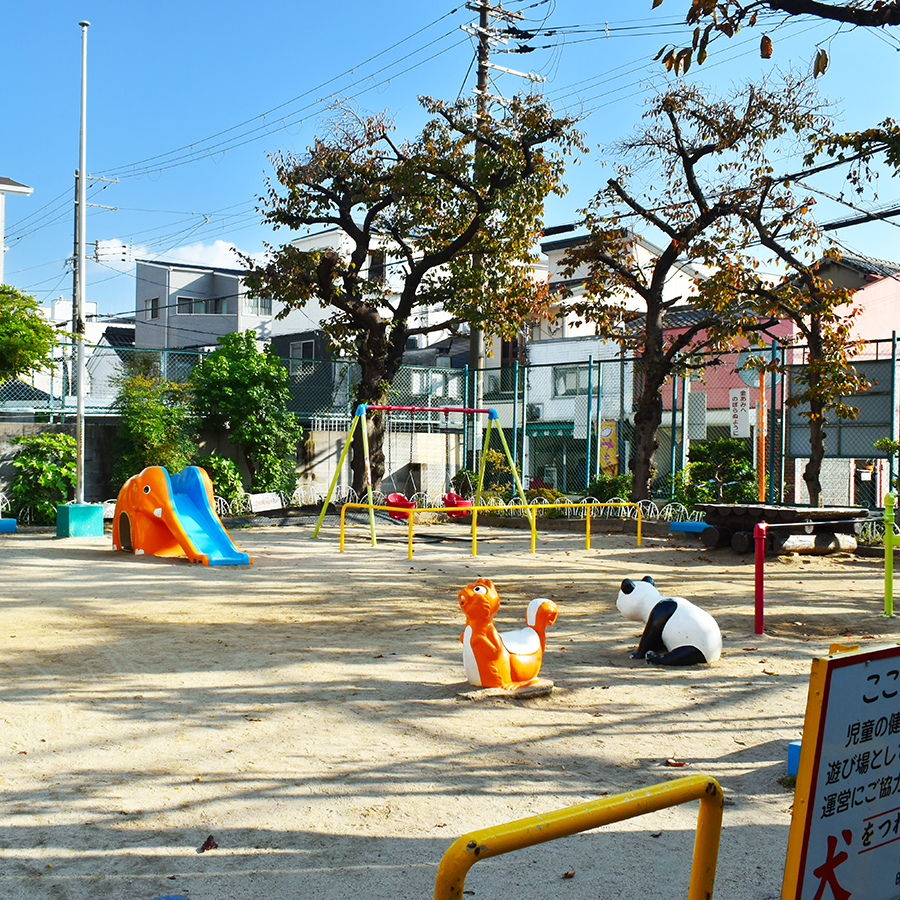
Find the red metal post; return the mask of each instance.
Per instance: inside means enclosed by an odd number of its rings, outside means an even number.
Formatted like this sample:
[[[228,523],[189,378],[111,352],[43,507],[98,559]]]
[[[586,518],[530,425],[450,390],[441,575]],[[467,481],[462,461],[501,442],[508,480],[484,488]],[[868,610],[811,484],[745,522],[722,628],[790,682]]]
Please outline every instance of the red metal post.
[[[755,548],[755,633],[760,636],[764,631],[764,572],[765,546],[767,530],[767,523],[759,522],[754,526]]]

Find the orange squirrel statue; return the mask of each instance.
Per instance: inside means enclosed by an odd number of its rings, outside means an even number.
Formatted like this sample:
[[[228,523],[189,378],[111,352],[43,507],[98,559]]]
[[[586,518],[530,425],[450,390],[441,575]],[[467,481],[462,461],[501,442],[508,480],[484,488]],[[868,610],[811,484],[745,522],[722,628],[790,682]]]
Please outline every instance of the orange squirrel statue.
[[[528,605],[525,629],[499,633],[492,621],[500,606],[500,597],[491,579],[480,578],[459,590],[458,599],[466,620],[466,627],[461,636],[465,673],[470,684],[477,687],[501,687],[507,690],[536,682],[540,671],[545,644],[545,632],[556,620],[558,613],[557,605],[547,598],[536,598]]]

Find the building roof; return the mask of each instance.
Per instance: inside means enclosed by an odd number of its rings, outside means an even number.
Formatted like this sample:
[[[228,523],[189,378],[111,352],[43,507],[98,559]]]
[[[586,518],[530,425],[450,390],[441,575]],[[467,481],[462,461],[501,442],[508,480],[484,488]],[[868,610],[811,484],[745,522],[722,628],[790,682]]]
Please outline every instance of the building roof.
[[[129,327],[113,326],[108,326],[103,335],[109,345],[113,347],[134,347],[135,339],[135,329],[133,324]]]
[[[239,277],[243,277],[247,275],[246,269],[234,269],[217,266],[212,266],[189,263],[181,261],[149,260],[136,259],[136,263],[170,269],[181,269],[227,275]]]
[[[900,263],[888,261],[842,251],[841,260],[825,260],[824,262],[830,261],[837,265],[844,265],[865,275],[871,275],[881,277],[900,274]]]
[[[403,356],[404,365],[436,367],[438,357],[449,357],[451,368],[460,368],[468,364],[469,358],[470,339],[468,335],[451,335],[426,347],[414,350],[406,350]]]
[[[32,188],[8,178],[0,176],[0,192],[4,192],[30,194],[34,191]]]

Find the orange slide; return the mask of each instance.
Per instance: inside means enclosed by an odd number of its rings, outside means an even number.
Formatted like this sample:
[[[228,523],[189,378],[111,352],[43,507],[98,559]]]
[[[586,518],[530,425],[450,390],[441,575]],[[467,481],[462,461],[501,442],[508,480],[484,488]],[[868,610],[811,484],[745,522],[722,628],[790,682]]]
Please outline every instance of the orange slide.
[[[251,554],[238,550],[215,511],[213,488],[208,474],[202,469],[192,466],[171,477],[164,467],[151,466],[127,480],[118,494],[113,525],[113,547],[121,551],[162,556],[186,556],[190,561],[210,565],[246,565],[252,563]]]

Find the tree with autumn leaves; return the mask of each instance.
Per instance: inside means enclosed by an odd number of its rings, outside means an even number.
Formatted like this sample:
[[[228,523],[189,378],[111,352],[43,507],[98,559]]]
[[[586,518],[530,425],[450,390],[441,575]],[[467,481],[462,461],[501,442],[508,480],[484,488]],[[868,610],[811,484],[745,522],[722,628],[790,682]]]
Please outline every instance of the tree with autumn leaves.
[[[829,3],[822,0],[691,0],[685,15],[685,23],[695,27],[690,45],[683,47],[668,45],[663,47],[657,57],[662,59],[667,68],[677,73],[686,72],[695,60],[699,66],[707,59],[709,43],[718,36],[732,37],[744,27],[758,27],[764,29],[760,41],[760,53],[763,58],[772,58],[774,47],[770,31],[781,23],[795,16],[815,18],[853,27],[878,28],[900,25],[900,0],[859,0],[855,2]],[[826,71],[829,61],[828,52],[822,47],[818,47],[813,66],[813,74],[817,77]],[[660,7],[665,0],[653,0],[653,8]]]
[[[749,85],[720,100],[699,86],[676,85],[650,102],[643,128],[614,147],[623,161],[583,215],[590,237],[570,252],[566,277],[583,276],[583,294],[570,296],[571,308],[606,338],[614,339],[640,359],[632,457],[633,501],[651,497],[652,463],[662,418],[661,388],[670,377],[687,375],[697,367],[699,356],[734,351],[745,341],[758,341],[784,318],[795,323],[797,336],[809,346],[802,389],[790,401],[808,404],[811,424],[811,459],[804,476],[814,505],[820,497],[819,473],[824,452],[824,414],[853,415],[842,398],[865,386],[848,362],[856,346],[848,340],[852,310],[848,310],[849,292],[835,288],[817,275],[819,231],[812,215],[813,199],[797,195],[791,182],[777,177],[772,163],[782,153],[801,151],[830,130],[830,122],[810,85],[789,77],[779,87]],[[710,275],[696,278],[691,296],[671,296],[666,284],[686,263]],[[662,252],[649,264],[639,263],[634,233],[662,237]],[[760,272],[759,245],[781,266],[782,277],[774,282]],[[672,316],[687,306],[695,311],[689,322]]]
[[[290,243],[270,248],[266,263],[250,267],[246,283],[253,294],[277,298],[289,310],[316,301],[331,314],[323,326],[334,348],[359,362],[356,403],[382,404],[398,372],[409,336],[426,335],[466,323],[494,337],[512,338],[527,316],[543,309],[547,290],[532,277],[535,248],[541,232],[544,201],[550,193],[563,193],[564,156],[583,144],[570,119],[556,117],[537,96],[519,96],[496,116],[465,99],[452,104],[426,98],[421,101],[430,118],[419,136],[400,141],[384,115],[359,115],[346,108],[303,155],[280,154],[273,157],[275,177],[262,201],[263,220],[281,229],[340,228],[351,242],[346,255],[330,250],[301,250]],[[369,421],[372,480],[377,486],[384,472],[384,416],[375,412]],[[383,249],[404,275],[397,295],[385,279],[370,278],[367,265],[371,252]],[[355,488],[366,483],[360,433],[357,429],[352,462]]]

